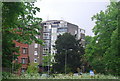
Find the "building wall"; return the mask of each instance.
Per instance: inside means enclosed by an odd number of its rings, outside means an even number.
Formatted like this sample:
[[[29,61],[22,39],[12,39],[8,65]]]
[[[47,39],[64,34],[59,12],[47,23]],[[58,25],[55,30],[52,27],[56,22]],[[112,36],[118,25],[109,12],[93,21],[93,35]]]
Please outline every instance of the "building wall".
[[[70,23],[67,23],[68,29],[68,33],[72,34],[70,35],[76,35],[74,34],[78,35],[78,26]]]
[[[41,46],[41,45],[34,42],[30,45],[29,46],[29,57],[31,65],[33,63],[38,63],[40,66],[42,63],[42,56],[43,52],[42,49],[43,51],[43,46]],[[42,34],[40,35],[38,35],[35,37],[41,40],[43,40],[43,29],[42,29],[38,31]]]
[[[18,73],[19,75],[21,72],[25,72],[26,71],[29,64],[34,63],[38,63],[40,66],[42,63],[42,58],[43,50],[42,52],[43,49],[41,45],[36,43],[33,41],[33,43],[31,45],[20,43],[16,41],[12,41],[15,42],[16,46],[16,47],[20,47],[19,52],[20,50],[20,56],[17,57],[19,58],[15,60],[19,63],[21,63],[22,63],[22,66],[19,70]],[[42,34],[37,36],[35,37],[42,40],[43,38],[43,29],[42,29],[38,31]],[[28,53],[24,54],[23,51],[26,49],[28,50],[26,52]],[[26,62],[24,63],[21,62]],[[25,49],[23,49],[24,47]]]
[[[46,21],[41,24],[43,24],[43,40],[45,41],[47,41],[45,40],[50,41],[45,43],[46,45],[47,46],[42,48],[45,49],[49,49],[49,53],[52,55],[53,55],[57,52],[56,51],[53,46],[54,44],[55,46],[55,42],[57,38],[57,36],[61,34],[61,35],[67,32],[73,35],[76,35],[77,39],[78,39],[82,38],[83,42],[82,40],[82,44],[84,44],[84,37],[83,39],[81,35],[83,35],[81,34],[85,35],[85,32],[82,33],[80,28],[76,25],[62,20],[48,20],[50,21]],[[44,34],[48,34],[50,34],[45,37],[45,35]],[[48,38],[47,37],[49,38],[49,40],[44,38]],[[44,54],[45,56],[45,53]]]
[[[20,52],[18,58],[15,60],[19,63],[22,64],[22,67],[18,70],[18,74],[21,74],[21,72],[25,72],[27,69],[29,62],[29,50],[28,52],[29,47],[28,44],[18,43],[20,42],[14,41],[14,42],[16,46],[17,47],[21,48],[19,50]]]
[[[35,63],[42,64],[42,59],[41,61],[42,57],[42,53],[41,50],[42,50],[40,45],[36,43],[31,43],[33,44],[29,45],[29,53],[30,63]]]
[[[51,27],[50,23],[46,23],[43,27],[43,34],[44,46],[42,46],[43,50],[43,54],[41,55],[46,55],[46,53],[50,53],[51,46],[50,48],[51,42]]]
[[[78,30],[78,38],[81,39],[81,43],[83,46],[84,48],[85,46],[85,30],[80,28]]]

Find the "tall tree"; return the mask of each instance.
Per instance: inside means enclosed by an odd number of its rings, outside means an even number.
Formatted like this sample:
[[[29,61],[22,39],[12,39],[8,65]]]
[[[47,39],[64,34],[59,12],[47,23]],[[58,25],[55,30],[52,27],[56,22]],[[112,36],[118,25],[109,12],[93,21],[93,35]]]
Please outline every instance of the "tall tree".
[[[64,33],[66,34],[60,35],[59,34],[58,38],[55,43],[55,47],[57,51],[56,55],[55,56],[55,63],[53,65],[54,70],[58,72],[64,73],[65,71],[65,58],[66,60],[66,70],[67,74],[69,72],[75,72],[77,68],[81,66],[82,62],[81,64],[81,58],[84,53],[84,48],[81,46],[80,41],[81,40],[76,40],[75,36],[74,36],[69,33]]]
[[[34,40],[37,43],[42,44],[42,40],[36,38],[35,36],[41,34],[37,31],[41,29],[40,25],[39,25],[42,20],[41,18],[35,18],[34,15],[36,15],[36,12],[40,12],[40,9],[38,7],[34,7],[34,3],[32,1],[31,3],[27,2],[2,2],[2,46],[3,50],[2,48],[3,55],[2,53],[3,61],[2,59],[3,64],[2,62],[3,67],[10,67],[12,63],[12,57],[14,56],[14,52],[18,52],[17,47],[16,49],[14,42],[13,44],[13,40],[15,40],[22,43],[31,44]]]
[[[109,73],[117,75],[120,75],[120,67],[119,69],[120,63],[120,57],[118,51],[118,46],[120,43],[119,44],[118,33],[118,28],[114,31],[113,32],[111,38],[111,44],[110,42],[111,45],[106,52],[106,54],[104,56],[105,61],[106,65],[106,69],[110,72]]]
[[[92,36],[85,36],[85,45],[90,44],[91,40],[92,40]]]
[[[94,28],[93,27],[93,31],[95,35],[92,39],[90,44],[87,45],[86,49],[86,53],[85,55],[90,64],[94,67],[93,68],[97,70],[98,72],[105,73],[118,74],[119,76],[120,72],[120,68],[119,70],[118,68],[120,64],[120,60],[118,54],[118,45],[117,45],[119,40],[118,37],[117,31],[118,29],[118,22],[119,24],[118,20],[120,13],[119,15],[120,7],[119,9],[120,2],[111,2],[111,3],[105,11],[106,12],[100,11],[102,12],[98,13],[91,18],[94,20],[96,20],[96,24]]]

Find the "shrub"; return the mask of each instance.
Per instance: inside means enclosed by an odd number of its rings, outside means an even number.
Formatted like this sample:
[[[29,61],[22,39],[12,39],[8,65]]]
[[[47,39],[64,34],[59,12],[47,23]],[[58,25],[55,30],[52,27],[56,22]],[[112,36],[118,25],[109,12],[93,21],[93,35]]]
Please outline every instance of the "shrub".
[[[38,63],[33,63],[29,65],[26,72],[27,73],[31,74],[32,73],[38,73],[38,68],[39,70],[38,65]]]

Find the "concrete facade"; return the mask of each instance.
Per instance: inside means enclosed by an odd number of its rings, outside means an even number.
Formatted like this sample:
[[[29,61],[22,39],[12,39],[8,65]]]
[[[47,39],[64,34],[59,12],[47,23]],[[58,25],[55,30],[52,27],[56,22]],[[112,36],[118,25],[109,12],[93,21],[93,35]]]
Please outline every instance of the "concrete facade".
[[[42,56],[46,56],[47,54],[51,54],[49,55],[53,56],[51,59],[52,62],[54,62],[54,54],[55,56],[56,51],[53,46],[55,45],[55,42],[57,38],[57,36],[61,34],[61,35],[65,33],[70,33],[71,35],[75,35],[76,37],[76,39],[81,39],[81,43],[83,46],[84,48],[85,44],[85,30],[80,28],[76,25],[62,20],[51,20],[43,22],[42,21],[41,27],[42,25],[42,30],[38,31],[42,34],[41,35],[37,35],[36,38],[44,40],[44,46],[39,45],[41,44],[36,44],[33,40],[33,43],[31,45],[19,43],[15,41],[14,42],[16,43],[16,47],[20,47],[20,56],[18,56],[18,60],[17,58],[18,63],[22,63],[22,66],[19,71],[19,75],[21,72],[25,72],[27,69],[29,63],[39,63],[37,64],[42,65],[42,60],[44,60]]]
[[[82,41],[81,42],[84,47],[84,41],[85,43],[84,39],[85,35],[85,30],[80,28],[76,25],[62,20],[50,20],[42,22],[43,30],[43,39],[45,42],[45,46],[43,48],[43,56],[48,54],[45,53],[47,52],[52,55],[55,56],[53,55],[57,52],[56,51],[53,46],[55,45],[55,41],[56,41],[58,35],[65,33],[70,33],[71,35],[75,35],[77,39],[81,39]],[[54,60],[54,58],[51,59]]]
[[[30,63],[38,63],[40,66],[42,63],[42,58],[43,50],[42,52],[43,49],[41,45],[34,42],[30,45],[29,46],[29,55]],[[36,38],[41,39],[43,39],[43,34],[42,30],[38,31],[42,34],[41,35],[37,35]]]

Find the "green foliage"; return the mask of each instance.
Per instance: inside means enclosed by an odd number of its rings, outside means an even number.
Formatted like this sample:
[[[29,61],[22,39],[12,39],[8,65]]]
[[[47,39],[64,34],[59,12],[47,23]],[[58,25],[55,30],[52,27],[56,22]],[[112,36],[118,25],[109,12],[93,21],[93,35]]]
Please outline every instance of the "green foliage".
[[[8,75],[4,76],[4,79],[8,79],[7,81],[9,80],[12,81],[13,81],[14,78],[16,80],[21,79],[19,80],[28,79],[55,79],[55,81],[62,81],[64,79],[70,79],[68,80],[72,79],[70,80],[76,79],[76,81],[81,81],[78,79],[99,79],[97,80],[102,79],[113,79],[111,80],[115,81],[113,80],[118,81],[120,80],[117,78],[120,78],[112,75],[109,75],[97,74],[96,73],[95,78],[91,78],[89,74],[90,73],[84,73],[83,72],[82,77],[78,76],[74,76],[73,73],[69,73],[68,75],[61,74],[57,74],[53,75],[56,77],[51,76],[47,77],[49,76],[41,76],[37,73],[33,73],[29,74],[22,74],[21,76],[17,76],[13,74],[12,73],[9,77]]]
[[[22,64],[17,63],[13,63],[14,65],[14,71],[18,71],[18,69],[20,69],[22,65]]]
[[[112,74],[116,75],[120,75],[120,67],[119,69],[120,63],[120,57],[118,51],[118,46],[120,43],[119,44],[118,33],[118,28],[114,31],[113,32],[113,33],[111,37],[111,45],[106,52],[106,54],[104,55],[107,67],[106,65],[106,67],[108,71]]]
[[[47,66],[48,64],[49,58],[50,57],[46,56],[41,57],[43,58],[43,62],[42,60],[43,63],[43,66]]]
[[[71,72],[75,72],[77,68],[81,66],[81,58],[84,53],[84,48],[81,46],[80,41],[81,40],[76,40],[75,36],[72,35],[68,33],[64,33],[66,34],[60,35],[59,34],[58,38],[55,43],[55,47],[57,50],[57,54],[56,52],[54,59],[55,57],[55,63],[53,65],[54,70],[58,72],[63,73],[65,72],[65,55],[67,59],[66,61],[68,63],[66,64],[67,70],[66,68],[67,73]]]
[[[13,40],[15,40],[22,43],[31,44],[34,40],[37,43],[42,44],[42,40],[41,39],[37,39],[35,36],[40,34],[41,33],[37,31],[41,29],[40,24],[40,23],[42,20],[41,18],[37,18],[33,16],[37,13],[35,12],[40,12],[40,9],[34,6],[34,2],[28,3],[30,2],[2,2],[2,47],[3,49],[2,48],[3,56],[2,54],[3,61],[2,59],[3,64],[2,62],[3,67],[8,67],[10,68],[12,64],[12,60],[13,60],[17,57],[15,56],[14,55],[15,52],[18,53],[18,49],[16,48],[14,42],[13,44]],[[14,58],[14,59],[11,58],[15,57]]]
[[[3,6],[2,10],[3,12],[2,16],[3,20],[2,18],[3,22],[2,25],[3,33],[7,33],[7,36],[8,34],[11,38],[11,40],[16,40],[22,42],[26,42],[24,43],[30,44],[34,41],[33,40],[38,43],[41,44],[42,44],[42,41],[41,41],[34,36],[40,34],[37,30],[40,30],[41,28],[39,24],[40,24],[41,20],[41,18],[36,18],[33,16],[37,13],[34,13],[38,11],[39,13],[39,8],[35,7],[34,8],[34,3],[30,3],[26,2],[27,3],[19,2],[14,2],[6,3],[8,2],[3,2]]]
[[[49,65],[47,64],[52,65],[51,61],[52,55],[51,57],[50,53],[45,53],[48,55],[42,57],[43,59],[42,63],[43,61],[43,66],[47,66]]]
[[[11,73],[7,72],[2,72],[2,77],[3,79],[7,79],[11,77]]]
[[[97,72],[109,74],[120,75],[120,68],[119,70],[120,63],[120,59],[119,59],[120,57],[118,51],[118,45],[120,44],[118,36],[118,26],[119,28],[118,23],[119,23],[118,20],[119,16],[120,18],[119,10],[120,12],[119,8],[120,2],[111,2],[110,6],[109,4],[107,11],[106,9],[105,12],[101,11],[101,12],[97,14],[92,17],[93,20],[96,20],[96,24],[94,28],[93,27],[93,31],[95,35],[91,40],[89,44],[86,46],[85,55],[86,58],[90,65],[95,69],[96,69]]]
[[[92,38],[91,36],[85,36],[85,45],[89,44],[91,42]]]
[[[36,63],[31,63],[28,67],[26,73],[30,74],[32,73],[35,74],[33,73],[38,73],[38,68],[39,70],[38,65],[40,64]]]
[[[14,53],[14,52],[19,53],[18,49],[19,51],[19,48],[15,47],[15,45],[11,40],[10,42],[7,38],[6,40],[4,36],[3,38],[2,44],[3,42],[2,46],[3,44],[2,49],[2,54],[3,52],[2,57],[2,66],[5,67],[9,67],[9,69],[12,65],[12,61],[16,59],[14,58],[18,58],[17,57]],[[7,36],[6,35],[6,37],[7,37]],[[8,36],[8,38],[9,38],[9,37]],[[10,58],[11,58],[11,59],[10,60]]]

